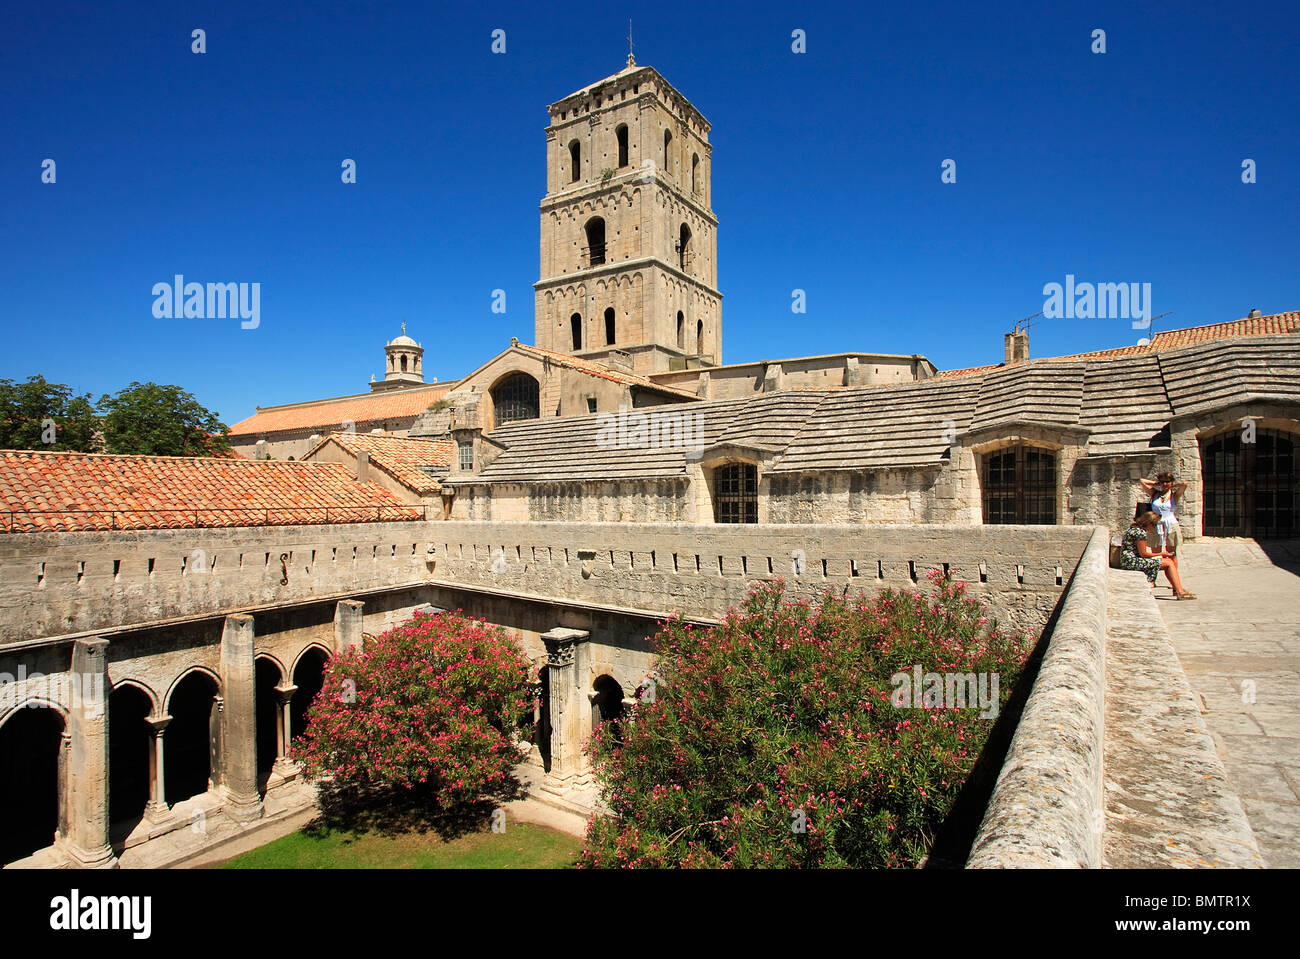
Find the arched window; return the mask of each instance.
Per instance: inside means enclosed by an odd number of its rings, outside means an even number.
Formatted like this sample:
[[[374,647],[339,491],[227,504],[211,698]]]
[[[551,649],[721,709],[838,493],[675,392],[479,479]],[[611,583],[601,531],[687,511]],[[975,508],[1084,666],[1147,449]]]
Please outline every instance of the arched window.
[[[1253,443],[1243,441],[1241,427],[1235,426],[1227,432],[1200,440],[1204,508],[1203,534],[1207,536],[1237,536],[1259,538],[1291,537],[1297,534],[1300,511],[1300,456],[1296,455],[1300,436],[1280,430],[1258,428]]]
[[[588,265],[593,266],[605,263],[605,222],[602,217],[596,216],[588,220],[584,228],[587,242]]]
[[[702,320],[697,321],[696,340],[696,353],[701,354],[705,353],[704,344],[704,325]]]
[[[618,149],[618,167],[622,168],[628,166],[629,162],[628,135],[628,127],[624,124],[620,124],[616,129],[616,134]]]
[[[571,317],[572,350],[577,351],[582,349],[582,319],[580,313],[574,313]]]
[[[679,267],[684,272],[688,271],[691,261],[691,253],[690,246],[692,234],[688,226],[683,223],[680,228],[678,249],[679,257]]]
[[[663,163],[666,174],[671,172],[671,157],[670,146],[673,138],[670,130],[665,129],[664,134],[664,144]]]
[[[611,345],[615,344],[616,322],[616,314],[614,308],[611,307],[606,309],[604,313],[606,344]]]
[[[676,324],[677,340],[677,345],[679,350],[685,351],[685,339],[684,316],[683,311],[678,311]]]
[[[757,523],[757,467],[752,463],[735,462],[717,467],[714,473],[714,501],[715,523]]]
[[[536,379],[526,373],[515,373],[508,376],[491,390],[495,415],[495,425],[500,426],[513,421],[539,418],[540,398],[539,384]]]
[[[693,154],[691,168],[691,191],[697,195],[700,191],[698,180],[698,175],[699,159],[698,154]]]
[[[580,179],[581,167],[581,146],[579,141],[575,139],[569,144],[569,148],[571,164],[571,182],[576,182]]]
[[[400,367],[402,372],[408,372],[408,360],[407,355],[403,354],[400,359]]]
[[[1056,525],[1056,454],[1052,451],[1021,444],[987,454],[983,458],[983,523],[988,524]]]

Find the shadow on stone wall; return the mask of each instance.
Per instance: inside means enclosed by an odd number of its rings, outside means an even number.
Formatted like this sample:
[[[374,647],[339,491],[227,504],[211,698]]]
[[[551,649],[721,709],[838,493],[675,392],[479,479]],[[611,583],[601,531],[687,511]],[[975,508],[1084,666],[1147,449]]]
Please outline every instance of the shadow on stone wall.
[[[1043,629],[1006,704],[1002,708],[971,772],[962,786],[947,817],[938,832],[929,854],[921,869],[963,869],[988,806],[1022,713],[1037,677],[1062,605],[1059,601]]]

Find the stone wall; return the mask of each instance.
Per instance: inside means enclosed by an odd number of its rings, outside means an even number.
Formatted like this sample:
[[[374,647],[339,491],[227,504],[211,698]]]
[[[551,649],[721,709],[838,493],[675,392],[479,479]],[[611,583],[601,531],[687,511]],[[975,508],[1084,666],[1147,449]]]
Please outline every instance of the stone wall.
[[[901,525],[870,527],[783,524],[778,526],[603,523],[463,522],[453,520],[432,526],[431,579],[436,583],[519,596],[578,602],[610,608],[681,612],[702,617],[720,617],[728,607],[741,603],[755,583],[782,578],[792,595],[816,599],[828,590],[873,594],[878,588],[925,586],[928,570],[944,571],[970,584],[972,594],[988,602],[999,619],[1033,631],[1042,629],[1094,530],[1081,527],[973,527]]]
[[[1101,527],[1093,531],[1074,576],[976,838],[967,865],[971,868],[1054,867],[1096,868],[1101,865],[1103,813],[1102,781],[1108,555],[1109,531]]]
[[[415,522],[217,529],[7,534],[0,538],[0,645],[37,640],[45,637],[225,612],[265,605],[278,605],[422,582],[427,578],[426,558],[431,524]]]

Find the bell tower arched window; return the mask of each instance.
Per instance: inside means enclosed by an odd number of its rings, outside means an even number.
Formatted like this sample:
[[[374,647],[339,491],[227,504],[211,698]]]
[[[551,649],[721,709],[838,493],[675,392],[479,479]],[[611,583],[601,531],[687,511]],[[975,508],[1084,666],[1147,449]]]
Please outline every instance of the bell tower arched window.
[[[684,272],[688,272],[691,262],[691,241],[692,235],[688,226],[683,223],[680,228],[679,235],[678,251],[679,257],[679,267]]]
[[[616,323],[616,314],[614,308],[610,307],[605,310],[604,315],[605,325],[606,345],[612,345],[615,343]]]
[[[616,129],[616,134],[618,154],[618,168],[629,166],[628,128],[625,124],[620,124]]]
[[[663,163],[665,173],[670,174],[672,170],[671,157],[671,145],[673,137],[670,130],[665,129],[664,134],[664,140]]]
[[[576,182],[580,179],[581,173],[581,145],[579,141],[575,139],[569,143],[569,149],[571,165],[571,182]]]
[[[602,217],[597,216],[588,220],[584,227],[587,244],[587,250],[588,266],[594,266],[604,264],[606,260],[606,248],[605,241],[606,231],[605,222]]]
[[[677,345],[679,350],[685,351],[685,332],[684,315],[682,311],[678,311],[676,323]]]
[[[570,321],[571,325],[572,347],[574,351],[582,350],[582,319],[580,313],[573,313]]]

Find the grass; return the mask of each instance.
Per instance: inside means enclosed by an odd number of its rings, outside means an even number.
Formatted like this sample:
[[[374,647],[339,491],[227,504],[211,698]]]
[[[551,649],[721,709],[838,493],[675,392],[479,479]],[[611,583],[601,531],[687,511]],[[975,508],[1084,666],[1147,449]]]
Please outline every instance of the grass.
[[[415,828],[397,833],[313,825],[222,863],[220,868],[242,869],[318,869],[341,868],[421,869],[509,869],[562,868],[570,866],[583,840],[547,827],[507,820],[503,833],[494,833],[487,827],[445,838],[436,830]]]

